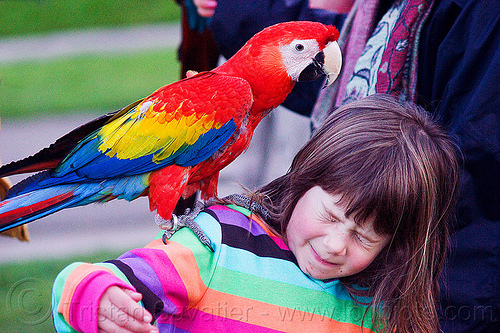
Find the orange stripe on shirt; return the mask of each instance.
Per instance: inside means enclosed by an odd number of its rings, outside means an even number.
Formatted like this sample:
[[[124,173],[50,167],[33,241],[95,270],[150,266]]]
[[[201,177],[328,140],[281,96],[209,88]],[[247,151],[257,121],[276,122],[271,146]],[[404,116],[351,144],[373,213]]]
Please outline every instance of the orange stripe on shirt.
[[[349,333],[361,333],[360,326],[350,323],[340,322],[328,317],[318,314],[301,311],[237,296],[217,291],[212,289],[208,289],[201,302],[195,306],[196,310],[234,320],[244,321],[250,324],[286,332],[307,332],[312,327],[321,331]],[[362,333],[374,333],[370,329],[364,328]]]
[[[187,290],[189,303],[189,308],[199,301],[207,289],[207,287],[201,278],[197,263],[192,251],[188,248],[174,241],[168,241],[166,246],[161,239],[156,239],[147,245],[147,248],[151,248],[163,250],[168,256],[174,265]]]

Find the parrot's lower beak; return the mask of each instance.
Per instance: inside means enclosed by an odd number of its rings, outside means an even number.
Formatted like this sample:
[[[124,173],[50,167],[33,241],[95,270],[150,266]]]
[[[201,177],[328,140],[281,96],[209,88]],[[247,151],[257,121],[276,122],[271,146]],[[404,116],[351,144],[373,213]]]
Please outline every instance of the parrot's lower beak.
[[[301,73],[298,81],[310,81],[315,80],[322,76],[326,76],[325,87],[333,83],[339,74],[341,66],[342,60],[340,49],[337,42],[329,42],[323,50],[317,53],[315,57],[312,59],[312,63],[305,68]]]

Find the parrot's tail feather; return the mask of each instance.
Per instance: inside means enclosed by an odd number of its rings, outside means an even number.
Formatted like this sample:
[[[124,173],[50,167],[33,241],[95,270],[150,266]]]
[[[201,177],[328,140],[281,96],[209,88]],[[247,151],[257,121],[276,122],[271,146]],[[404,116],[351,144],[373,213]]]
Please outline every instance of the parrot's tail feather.
[[[22,188],[13,195],[0,203],[0,232],[35,220],[66,208],[81,206],[97,202],[106,202],[115,199],[123,199],[130,201],[147,194],[148,185],[147,180],[149,175],[145,174],[132,177],[128,177],[97,182],[91,183],[67,184],[61,184],[43,188],[36,188],[26,192],[27,186]],[[42,179],[47,179],[43,174],[32,176]],[[30,181],[28,185],[36,182]]]
[[[60,210],[71,204],[74,197],[72,192],[68,192],[43,200],[41,200],[25,206],[20,206],[18,201],[23,201],[25,196],[20,196],[0,203],[0,232],[4,231],[40,218]],[[18,208],[13,208],[12,206],[16,207]]]
[[[28,192],[34,189],[40,181],[49,178],[52,172],[48,170],[47,171],[43,171],[24,179],[18,183],[13,186],[8,190],[5,198],[8,199],[19,195],[23,193]]]

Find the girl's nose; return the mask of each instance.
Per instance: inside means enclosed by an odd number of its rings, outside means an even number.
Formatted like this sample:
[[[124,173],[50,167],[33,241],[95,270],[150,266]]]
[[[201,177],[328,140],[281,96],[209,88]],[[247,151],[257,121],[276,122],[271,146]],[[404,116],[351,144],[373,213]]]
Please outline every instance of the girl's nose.
[[[344,256],[347,252],[348,238],[348,234],[342,231],[337,230],[328,234],[324,239],[324,244],[328,253],[332,255],[340,256]]]

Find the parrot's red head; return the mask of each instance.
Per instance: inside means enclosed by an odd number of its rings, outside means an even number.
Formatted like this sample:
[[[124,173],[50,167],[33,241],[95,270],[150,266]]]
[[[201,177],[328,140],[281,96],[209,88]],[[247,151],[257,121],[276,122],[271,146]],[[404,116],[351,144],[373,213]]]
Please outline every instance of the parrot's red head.
[[[339,73],[341,65],[341,54],[337,42],[339,35],[339,31],[334,26],[321,24],[317,22],[303,21],[295,21],[293,22],[286,22],[274,25],[263,30],[250,39],[247,44],[253,56],[258,57],[260,52],[272,52],[278,45],[281,55],[282,62],[288,73],[294,81],[309,81],[317,79],[322,75],[327,75],[327,84],[333,82]]]
[[[315,80],[323,76],[327,77],[327,85],[332,83],[339,74],[342,60],[339,46],[336,42],[339,36],[338,30],[334,26],[321,24],[317,22],[301,21],[293,21],[281,23],[268,27],[255,35],[229,60],[214,71],[242,77],[247,80],[250,84],[254,93],[256,106],[265,109],[273,108],[282,103],[296,82]]]

